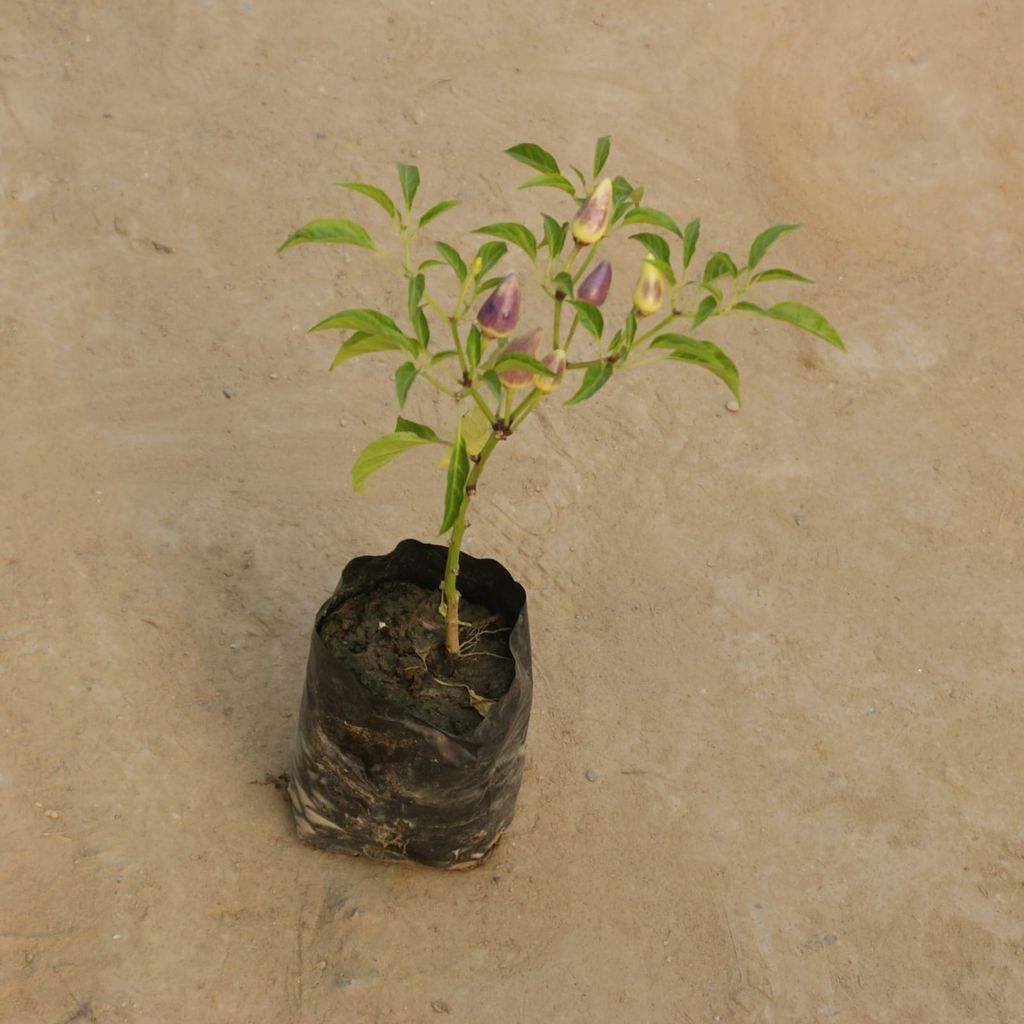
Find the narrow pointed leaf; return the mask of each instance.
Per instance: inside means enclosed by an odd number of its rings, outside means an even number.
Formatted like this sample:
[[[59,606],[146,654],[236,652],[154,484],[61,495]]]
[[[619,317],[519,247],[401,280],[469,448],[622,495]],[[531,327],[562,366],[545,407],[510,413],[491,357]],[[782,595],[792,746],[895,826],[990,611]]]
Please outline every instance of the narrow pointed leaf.
[[[416,433],[404,431],[385,435],[366,446],[357,458],[351,470],[353,488],[358,492],[365,493],[365,485],[368,478],[394,458],[410,449],[430,442]]]
[[[400,351],[404,350],[402,345],[391,339],[378,335],[356,332],[339,347],[330,366],[331,370],[350,359],[360,355],[383,351]]]
[[[432,428],[423,424],[399,416],[396,422],[395,433],[412,433],[427,442],[441,444],[445,444]]]
[[[496,373],[506,370],[526,370],[552,378],[557,375],[539,360],[524,353],[518,352],[511,352],[498,359],[493,368]]]
[[[793,271],[783,268],[773,268],[755,273],[751,278],[751,283],[755,283],[776,280],[781,280],[792,281],[802,283],[814,283],[812,280]]]
[[[634,191],[634,187],[628,180],[621,176],[616,176],[613,180],[613,199],[616,204],[628,200],[632,195]]]
[[[727,275],[733,278],[737,278],[738,270],[735,263],[727,253],[719,251],[712,254],[707,261],[702,277],[703,282],[707,283]]]
[[[470,330],[467,337],[466,346],[466,357],[470,370],[474,369],[479,365],[482,349],[482,336],[480,331],[475,324]]]
[[[604,386],[611,377],[613,372],[613,366],[605,361],[597,365],[588,367],[580,387],[577,391],[565,404],[570,405],[578,404],[588,399]]]
[[[516,245],[525,251],[531,260],[535,260],[537,252],[537,245],[536,240],[532,233],[523,225],[511,222],[504,222],[484,226],[475,230],[473,233],[490,235]]]
[[[574,185],[562,175],[546,173],[530,179],[518,186],[521,189],[537,187],[549,187],[554,188],[575,196],[576,192]]]
[[[420,218],[418,224],[418,229],[422,228],[427,224],[448,210],[460,205],[462,201],[457,199],[450,199],[439,202],[427,210]]]
[[[624,339],[627,345],[631,347],[635,338],[637,327],[637,319],[635,309],[631,309],[627,315],[624,327]]]
[[[668,242],[661,236],[646,232],[640,232],[630,236],[631,239],[639,241],[653,257],[665,263],[669,263],[671,258],[671,251]]]
[[[688,267],[695,252],[700,232],[700,218],[695,218],[686,225],[683,235],[683,260],[684,270]]]
[[[836,330],[822,314],[815,310],[799,303],[786,301],[764,309],[752,303],[738,303],[737,307],[770,318],[786,322],[821,338],[844,352],[845,346]]]
[[[430,335],[429,324],[425,315],[423,308],[419,307],[413,311],[411,318],[411,322],[413,326],[415,335],[420,347],[421,351],[426,351],[429,346]]]
[[[719,300],[714,295],[708,295],[703,298],[699,304],[692,321],[691,325],[694,329],[699,326],[711,316],[717,309]]]
[[[648,207],[639,207],[626,213],[623,219],[624,224],[644,223],[654,225],[669,231],[683,239],[683,234],[674,219],[664,212]]]
[[[344,219],[318,219],[308,223],[293,233],[276,251],[281,252],[295,245],[306,243],[321,243],[348,244],[371,249],[376,247],[364,228],[352,221]]]
[[[410,319],[413,317],[415,311],[420,305],[425,287],[425,279],[422,274],[418,273],[410,278],[408,283],[407,302],[407,309]]]
[[[759,234],[752,243],[748,259],[748,268],[753,270],[776,240],[783,235],[797,229],[800,225],[792,224],[781,224],[769,228]]]
[[[310,328],[310,333],[330,329],[348,329],[382,337],[394,342],[396,346],[405,350],[415,356],[418,352],[418,344],[416,339],[410,338],[400,331],[394,321],[378,311],[367,309],[352,309],[336,313]]]
[[[469,472],[468,454],[462,432],[462,425],[460,417],[447,471],[443,519],[439,533],[444,534],[454,525],[465,498],[465,487]]]
[[[460,282],[464,281],[467,273],[467,269],[465,264],[461,257],[453,247],[442,241],[437,241],[435,245],[439,252],[455,273]]]
[[[563,249],[568,229],[568,222],[560,223],[547,214],[542,214],[544,229],[544,243],[547,247],[552,260],[556,259]]]
[[[671,358],[703,367],[721,379],[728,386],[738,402],[740,399],[738,370],[730,358],[712,342],[683,335],[670,333],[658,336],[651,344],[651,348],[667,349],[671,351]]]
[[[560,174],[560,168],[554,157],[540,146],[532,143],[521,143],[505,150],[506,154],[518,161],[542,173]]]
[[[488,387],[495,399],[501,400],[503,391],[503,387],[499,378],[494,370],[491,369],[484,372],[481,376],[481,381]]]
[[[508,252],[508,247],[504,242],[492,241],[483,244],[479,249],[476,255],[481,259],[481,266],[479,274],[481,278],[491,270],[504,256]]]
[[[431,358],[430,365],[433,366],[457,356],[457,351],[454,349],[448,349],[435,353]]]
[[[399,163],[397,167],[406,210],[410,210],[420,183],[420,176],[417,166]]]
[[[491,291],[503,282],[505,276],[499,275],[479,282],[475,287],[474,292],[474,297],[478,296],[483,293]]]
[[[586,177],[581,169],[574,165],[570,165],[570,168],[579,180],[584,193],[587,189],[587,181]]]
[[[404,407],[405,402],[412,385],[416,378],[417,374],[417,369],[414,363],[410,361],[402,364],[396,371],[395,376],[395,382],[399,408]]]
[[[576,311],[582,326],[597,339],[601,338],[604,326],[603,315],[597,307],[584,301],[573,301],[572,304]]]
[[[595,148],[595,152],[593,168],[593,178],[596,180],[605,166],[610,153],[610,136],[602,136],[597,141]]]
[[[358,182],[337,182],[336,185],[362,194],[370,198],[383,208],[391,218],[395,218],[396,212],[394,204],[390,197],[380,188],[366,183]]]

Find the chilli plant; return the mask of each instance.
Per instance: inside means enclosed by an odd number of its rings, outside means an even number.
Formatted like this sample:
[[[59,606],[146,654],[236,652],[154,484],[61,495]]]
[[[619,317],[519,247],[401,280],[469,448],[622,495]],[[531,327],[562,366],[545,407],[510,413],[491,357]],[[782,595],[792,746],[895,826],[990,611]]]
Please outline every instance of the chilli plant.
[[[597,141],[590,177],[574,165],[566,175],[552,155],[537,144],[520,143],[505,152],[537,173],[519,187],[547,187],[566,194],[561,215],[541,214],[540,234],[517,222],[488,223],[473,232],[488,238],[469,259],[446,241],[436,240],[429,258],[421,258],[425,229],[461,200],[445,198],[417,215],[413,212],[421,178],[415,165],[398,164],[401,203],[376,185],[352,181],[337,183],[372,200],[387,213],[398,239],[395,254],[380,247],[360,224],[348,219],[316,219],[292,233],[278,251],[303,243],[343,243],[374,251],[407,285],[406,327],[379,310],[355,307],[333,314],[309,329],[347,331],[330,368],[361,355],[392,350],[403,360],[393,375],[400,413],[417,379],[451,400],[451,422],[446,434],[399,414],[394,430],[366,445],[352,466],[352,486],[362,493],[369,476],[401,453],[426,444],[445,447],[446,478],[440,535],[450,534],[440,610],[445,622],[445,648],[452,657],[460,653],[457,576],[468,511],[483,472],[499,443],[515,435],[534,409],[572,377],[575,385],[565,405],[582,404],[624,371],[663,362],[682,362],[702,367],[721,379],[739,402],[739,375],[734,362],[715,344],[692,334],[717,317],[753,316],[785,321],[843,350],[839,334],[820,312],[792,300],[763,305],[751,301],[751,294],[768,281],[812,283],[796,271],[762,264],[774,243],[799,225],[779,223],[757,235],[742,266],[724,251],[712,251],[699,271],[694,263],[701,227],[698,217],[681,227],[668,213],[644,203],[644,190],[624,177],[603,175],[611,151],[608,136]],[[602,311],[612,283],[613,265],[606,259],[594,262],[607,239],[624,232],[643,248],[630,269],[635,282],[627,310],[608,325]],[[521,287],[516,273],[495,274],[511,245],[521,249],[534,267],[537,285],[551,308],[547,328],[532,324],[520,334]],[[442,302],[435,275],[455,274],[454,303]]]

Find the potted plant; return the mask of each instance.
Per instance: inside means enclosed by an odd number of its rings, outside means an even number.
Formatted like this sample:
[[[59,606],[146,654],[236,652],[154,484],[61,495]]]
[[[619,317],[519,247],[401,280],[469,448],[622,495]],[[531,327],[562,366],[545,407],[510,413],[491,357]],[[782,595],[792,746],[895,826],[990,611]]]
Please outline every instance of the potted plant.
[[[343,244],[370,250],[407,285],[404,325],[375,308],[350,308],[330,315],[310,329],[346,331],[330,368],[359,356],[384,352],[399,357],[394,379],[399,414],[393,430],[366,445],[352,467],[353,486],[362,492],[369,477],[401,454],[424,447],[440,450],[445,477],[440,528],[445,546],[405,540],[389,555],[358,557],[346,566],[336,591],[316,615],[290,790],[299,835],[314,846],[451,867],[479,864],[511,820],[519,786],[532,689],[525,593],[504,566],[463,553],[467,516],[492,456],[515,436],[540,403],[555,400],[572,407],[590,399],[623,373],[659,363],[696,365],[722,380],[739,403],[739,371],[719,346],[694,334],[722,317],[751,316],[784,321],[842,349],[840,336],[822,314],[796,301],[757,304],[751,298],[768,282],[810,283],[793,270],[763,264],[770,247],[797,225],[779,224],[757,234],[742,266],[724,251],[713,251],[698,272],[693,264],[702,225],[695,217],[682,228],[670,214],[644,203],[644,190],[623,177],[605,175],[611,140],[603,136],[596,144],[590,176],[573,165],[566,174],[551,154],[532,142],[512,146],[506,153],[535,172],[520,188],[547,188],[564,193],[561,216],[542,213],[539,235],[522,222],[489,223],[474,232],[487,239],[471,254],[439,239],[427,250],[426,229],[459,201],[445,198],[417,214],[418,169],[398,164],[400,199],[364,181],[338,183],[383,208],[397,237],[394,253],[375,242],[363,226],[349,219],[315,219],[289,235],[280,250],[307,243]],[[614,324],[604,322],[613,277],[612,262],[598,258],[607,239],[625,233],[641,247],[627,270],[631,295]],[[523,251],[536,272],[536,291],[546,299],[547,316],[521,317],[522,287],[516,274],[500,269],[511,245]],[[451,405],[448,425],[428,425],[401,415],[415,385],[435,388]]]

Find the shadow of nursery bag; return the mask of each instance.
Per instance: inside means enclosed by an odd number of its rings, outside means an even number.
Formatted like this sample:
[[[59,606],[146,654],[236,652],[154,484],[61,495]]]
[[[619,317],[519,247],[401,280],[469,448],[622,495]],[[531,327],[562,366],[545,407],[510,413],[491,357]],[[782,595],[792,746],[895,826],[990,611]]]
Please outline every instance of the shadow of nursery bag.
[[[438,867],[474,866],[486,856],[511,821],[522,776],[524,746],[532,699],[531,656],[525,592],[500,563],[461,554],[458,582],[464,600],[477,603],[508,628],[504,694],[485,700],[465,686],[474,699],[458,728],[439,724],[399,695],[364,683],[348,653],[325,641],[329,624],[347,602],[352,604],[397,581],[424,589],[436,615],[439,582],[444,574],[446,548],[406,540],[388,555],[357,557],[346,566],[334,594],[318,611],[312,637],[289,791],[299,838],[316,847],[375,858],[407,860]]]

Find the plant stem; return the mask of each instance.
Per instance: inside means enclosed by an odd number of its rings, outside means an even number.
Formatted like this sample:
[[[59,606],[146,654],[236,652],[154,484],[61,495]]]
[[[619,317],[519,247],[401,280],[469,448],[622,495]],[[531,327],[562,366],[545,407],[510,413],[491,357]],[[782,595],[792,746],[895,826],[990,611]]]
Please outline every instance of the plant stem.
[[[450,656],[457,656],[460,651],[459,626],[458,612],[460,596],[457,586],[457,580],[462,543],[467,525],[466,516],[479,479],[485,465],[500,439],[498,434],[492,433],[480,453],[476,463],[468,476],[463,500],[450,537],[443,586],[445,606],[445,649]],[[508,434],[514,433],[529,414],[545,395],[536,387],[509,415]]]
[[[469,474],[460,510],[453,526],[448,551],[443,586],[445,605],[445,647],[449,655],[458,656],[460,649],[458,611],[460,595],[457,586],[457,580],[462,542],[466,527],[466,516],[477,482],[487,460],[497,444],[500,436],[492,433],[478,456],[478,460]]]

